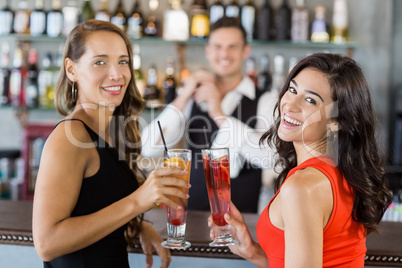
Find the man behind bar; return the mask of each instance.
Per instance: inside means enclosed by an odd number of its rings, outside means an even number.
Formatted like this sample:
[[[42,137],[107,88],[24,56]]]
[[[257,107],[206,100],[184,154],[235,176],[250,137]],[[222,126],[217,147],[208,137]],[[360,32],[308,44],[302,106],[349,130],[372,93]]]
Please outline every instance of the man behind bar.
[[[142,135],[143,148],[142,152],[144,157],[154,157],[163,155],[163,148],[161,136],[156,122],[160,121],[163,128],[164,137],[169,148],[175,146],[183,137],[192,151],[191,187],[188,208],[192,210],[209,210],[209,204],[204,172],[202,162],[201,149],[229,147],[230,155],[231,199],[238,209],[242,212],[257,212],[259,198],[262,182],[262,167],[272,177],[273,157],[273,151],[266,148],[260,149],[258,142],[262,134],[272,123],[272,113],[277,97],[273,92],[263,92],[255,88],[254,82],[247,76],[243,74],[243,61],[249,57],[250,47],[246,40],[246,32],[236,18],[223,17],[211,26],[209,39],[205,51],[212,73],[205,70],[194,72],[189,78],[184,81],[184,86],[178,90],[178,95],[173,102],[166,107],[162,113],[143,130]]]

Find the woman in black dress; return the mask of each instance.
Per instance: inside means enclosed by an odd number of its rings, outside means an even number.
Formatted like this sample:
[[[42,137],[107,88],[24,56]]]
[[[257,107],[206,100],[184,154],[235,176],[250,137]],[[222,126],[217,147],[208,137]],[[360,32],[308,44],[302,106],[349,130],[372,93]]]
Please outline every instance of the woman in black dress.
[[[45,267],[129,267],[127,249],[127,244],[138,238],[146,255],[147,265],[152,265],[152,251],[156,250],[161,259],[162,267],[168,267],[171,259],[169,250],[161,247],[162,238],[150,224],[142,221],[141,214],[162,203],[173,208],[179,206],[166,196],[175,196],[188,199],[188,195],[172,186],[189,188],[189,183],[171,176],[185,172],[178,168],[163,168],[153,171],[141,185],[139,181],[139,170],[136,162],[141,149],[141,145],[137,119],[144,105],[143,100],[135,84],[132,60],[133,55],[130,41],[119,28],[108,22],[89,20],[77,26],[70,34],[66,42],[62,66],[56,89],[56,108],[65,118],[56,127],[46,142],[42,155],[35,191],[33,215],[33,229],[34,243],[38,254],[44,261]]]

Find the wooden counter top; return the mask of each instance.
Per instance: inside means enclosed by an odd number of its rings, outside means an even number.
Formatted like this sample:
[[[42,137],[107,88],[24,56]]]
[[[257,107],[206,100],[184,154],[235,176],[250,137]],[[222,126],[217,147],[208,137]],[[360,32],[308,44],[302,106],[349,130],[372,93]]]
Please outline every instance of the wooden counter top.
[[[32,231],[32,201],[10,201],[0,200],[0,244],[8,244],[33,246]],[[370,234],[367,238],[367,249],[366,264],[374,266],[402,267],[402,223],[394,222],[381,222],[381,234]],[[186,238],[192,245],[188,250],[172,250],[172,255],[178,255],[182,256],[222,258],[239,259],[239,257],[231,253],[228,248],[215,248],[209,247],[209,229],[207,225],[208,212],[196,211],[189,211],[187,219]],[[160,233],[163,238],[167,237],[166,226],[166,212],[161,209],[154,209],[146,213],[145,219],[150,221],[156,230]],[[258,218],[257,214],[246,214],[244,216],[245,220],[254,239],[256,239],[255,231]],[[142,252],[140,245],[136,245],[130,252]]]

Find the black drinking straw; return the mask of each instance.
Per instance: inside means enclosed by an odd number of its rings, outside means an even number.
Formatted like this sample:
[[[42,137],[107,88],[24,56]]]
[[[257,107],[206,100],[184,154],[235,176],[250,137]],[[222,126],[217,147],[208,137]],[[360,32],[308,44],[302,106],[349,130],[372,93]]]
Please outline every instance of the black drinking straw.
[[[166,156],[168,152],[168,151],[164,137],[160,122],[158,121],[157,121],[159,128],[162,139],[164,145]]]

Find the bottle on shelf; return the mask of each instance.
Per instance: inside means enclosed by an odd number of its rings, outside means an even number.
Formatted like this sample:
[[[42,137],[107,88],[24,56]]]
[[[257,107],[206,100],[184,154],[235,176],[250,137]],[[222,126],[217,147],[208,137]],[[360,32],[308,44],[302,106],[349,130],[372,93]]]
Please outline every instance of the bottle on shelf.
[[[130,38],[134,39],[138,39],[142,37],[143,36],[144,20],[143,14],[140,5],[140,0],[136,0],[136,1],[133,7],[132,11],[127,20],[127,33]]]
[[[80,15],[80,11],[77,5],[77,4],[76,0],[68,0],[67,5],[62,8],[63,18],[63,34],[64,36],[68,36],[68,35],[75,26],[79,23]]]
[[[2,46],[1,56],[0,69],[0,106],[5,106],[10,104],[9,93],[9,87],[10,71],[9,66],[10,60],[9,49],[9,45],[6,41]]]
[[[288,73],[290,73],[293,68],[297,65],[298,61],[299,61],[297,57],[293,57],[289,58],[289,69]]]
[[[291,22],[291,10],[288,3],[288,0],[283,0],[282,3],[277,12],[276,19],[276,39],[279,40],[290,40]]]
[[[101,0],[100,2],[100,6],[99,10],[97,10],[95,14],[95,18],[96,20],[109,21],[111,20],[111,16],[109,10],[108,4],[108,0]]]
[[[210,23],[212,24],[214,23],[225,15],[225,8],[221,0],[215,0],[213,4],[211,5],[209,9],[210,15]]]
[[[145,24],[144,31],[144,35],[147,36],[152,37],[156,37],[160,36],[161,32],[160,31],[160,25],[155,14],[156,11],[159,6],[159,1],[157,0],[149,0],[149,7],[151,11],[151,14],[149,15]]]
[[[348,30],[348,4],[347,0],[334,0],[334,4],[332,22],[332,32],[331,41],[335,43],[343,43],[349,41]]]
[[[255,27],[256,9],[254,5],[253,0],[247,0],[247,1],[241,8],[241,12],[240,16],[241,20],[241,23],[246,32],[246,37],[248,42],[250,42],[253,40],[255,29]]]
[[[9,95],[10,101],[12,106],[17,107],[26,107],[26,100],[25,93],[27,74],[27,70],[23,63],[24,61],[23,56],[23,52],[22,48],[18,46],[14,52],[13,67],[10,73],[10,82]]]
[[[155,65],[150,65],[152,66],[148,69],[147,84],[145,88],[144,94],[144,98],[146,102],[146,107],[149,108],[156,108],[160,106],[161,105],[160,96],[160,90],[157,85],[157,73]]]
[[[89,19],[94,19],[95,17],[95,13],[90,0],[84,0],[84,1],[79,21],[82,22]]]
[[[309,38],[309,12],[307,8],[305,6],[305,1],[303,0],[297,0],[296,2],[296,6],[292,11],[291,33],[291,40],[297,42],[306,42]]]
[[[328,25],[325,18],[325,7],[321,5],[318,5],[315,9],[315,18],[312,24],[311,29],[311,41],[313,42],[324,43],[328,43],[330,39],[330,37],[328,29]]]
[[[257,89],[261,91],[266,92],[271,90],[272,82],[272,76],[270,72],[269,71],[269,59],[268,55],[263,55],[260,59],[260,71],[258,75],[257,76]]]
[[[31,49],[29,53],[29,57],[28,62],[29,62],[27,70],[26,96],[26,106],[30,108],[37,108],[39,105],[39,86],[38,82],[39,70],[37,63],[38,59],[38,53],[35,49]]]
[[[47,17],[47,35],[51,37],[57,37],[62,35],[63,27],[63,15],[61,9],[61,0],[52,0],[52,10],[48,12]]]
[[[5,6],[0,10],[0,35],[4,35],[11,34],[13,31],[13,25],[14,13],[10,8],[10,4],[11,0],[6,0]]]
[[[119,0],[115,11],[110,20],[111,22],[117,26],[124,32],[126,31],[127,18],[126,17],[125,11],[122,0]]]
[[[33,36],[37,36],[46,34],[46,19],[47,15],[45,11],[44,10],[44,1],[42,0],[36,0],[35,3],[35,7],[33,11],[31,12],[30,17],[30,34]]]
[[[28,8],[28,2],[25,0],[21,0],[18,5],[18,9],[15,12],[15,14],[13,24],[13,29],[15,33],[22,34],[29,34],[30,11]]]
[[[176,91],[177,83],[175,77],[175,65],[174,58],[170,56],[167,59],[166,67],[165,72],[165,78],[163,82],[163,84],[165,103],[167,104],[171,102],[175,99],[176,95]]]
[[[257,24],[257,39],[262,40],[270,40],[274,38],[274,30],[275,32],[274,23],[274,13],[271,5],[269,0],[265,0],[264,4],[263,5],[259,11],[256,24]]]
[[[189,19],[187,13],[183,9],[181,3],[182,0],[170,0],[171,8],[164,12],[164,16],[163,39],[173,41],[185,41],[189,39]]]
[[[257,86],[257,79],[256,62],[255,57],[251,56],[250,56],[246,59],[245,64],[245,71],[248,76],[249,76],[256,86]]]
[[[225,11],[225,16],[229,17],[233,17],[238,18],[240,17],[240,7],[237,1],[238,0],[231,0],[231,2],[226,6]]]
[[[135,79],[136,85],[142,97],[143,96],[144,98],[145,92],[145,82],[142,70],[141,69],[141,64],[140,47],[138,44],[134,44],[133,49],[133,64]]]
[[[274,56],[273,63],[274,64],[272,80],[272,88],[271,90],[277,94],[279,93],[282,88],[283,85],[287,74],[285,71],[285,59],[283,55],[279,54],[278,54]]]
[[[39,73],[38,84],[39,82],[39,105],[41,108],[48,109],[54,108],[54,90],[57,79],[59,69],[53,63],[53,58],[51,53],[46,53],[42,60],[42,68]]]
[[[191,8],[190,12],[192,16],[191,23],[191,28],[190,32],[192,38],[204,38],[208,37],[209,33],[209,27],[210,25],[209,20],[209,16],[207,6],[205,0],[194,0],[192,5]]]

